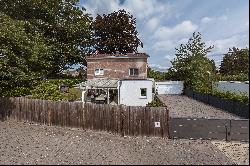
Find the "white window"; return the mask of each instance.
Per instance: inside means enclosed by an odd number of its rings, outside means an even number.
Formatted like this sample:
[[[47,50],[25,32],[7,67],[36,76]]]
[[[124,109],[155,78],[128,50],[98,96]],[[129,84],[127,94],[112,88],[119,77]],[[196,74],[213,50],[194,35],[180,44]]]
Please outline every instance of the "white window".
[[[140,89],[141,93],[141,98],[147,98],[147,88],[142,88]]]
[[[139,69],[137,68],[130,68],[129,71],[129,75],[132,76],[138,76],[139,74]]]
[[[100,76],[104,75],[104,69],[95,69],[95,76]]]

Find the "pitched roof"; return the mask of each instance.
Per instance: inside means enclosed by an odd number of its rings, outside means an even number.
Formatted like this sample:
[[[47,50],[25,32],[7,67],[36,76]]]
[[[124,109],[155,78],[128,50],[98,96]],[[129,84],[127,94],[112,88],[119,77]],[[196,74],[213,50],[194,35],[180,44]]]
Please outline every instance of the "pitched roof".
[[[89,56],[87,56],[87,59],[95,59],[110,58],[148,58],[149,56],[148,54],[144,53],[133,53],[119,54],[121,53],[113,54],[100,54],[96,53],[98,54],[93,54]]]

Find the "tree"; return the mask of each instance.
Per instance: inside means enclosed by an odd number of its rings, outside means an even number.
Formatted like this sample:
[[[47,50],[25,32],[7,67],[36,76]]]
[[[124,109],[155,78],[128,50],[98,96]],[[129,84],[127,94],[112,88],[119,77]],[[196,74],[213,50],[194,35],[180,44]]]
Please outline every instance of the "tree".
[[[52,55],[49,59],[40,57],[42,61],[41,60],[41,64],[47,60],[53,62],[48,71],[48,75],[54,75],[65,69],[67,64],[68,65],[76,63],[86,64],[84,56],[89,53],[91,44],[90,42],[91,36],[91,27],[92,19],[89,15],[85,13],[85,9],[80,8],[77,6],[78,0],[9,0],[0,0],[0,12],[5,15],[9,16],[13,21],[19,22],[23,22],[24,33],[28,36],[39,34],[45,44],[49,48]]]
[[[230,48],[228,53],[225,54],[221,63],[220,69],[220,73],[223,75],[237,75],[242,74],[249,75],[249,50],[248,48],[244,49],[241,49],[233,47],[232,49]]]
[[[16,21],[12,19],[8,16],[0,13],[0,51],[3,56],[0,59],[0,92],[1,96],[18,95],[18,93],[28,93],[26,88],[23,87],[28,87],[32,84],[32,80],[41,78],[45,74],[52,64],[54,62],[49,60],[52,56],[51,49],[52,48],[47,45],[45,40],[40,33],[30,34],[25,33],[25,27],[26,23],[23,21]],[[19,88],[18,92],[15,90]],[[46,61],[43,59],[47,59]]]
[[[136,29],[136,19],[131,15],[124,10],[119,10],[118,12],[114,12],[110,14],[106,15],[105,14],[102,16],[98,15],[93,23],[94,35],[94,48],[99,51],[97,52],[104,53],[116,53],[117,51],[121,53],[128,53],[137,52],[138,45],[139,46],[144,46],[138,37],[138,33]]]
[[[176,57],[172,62],[171,60],[172,66],[169,70],[171,76],[176,80],[180,80],[185,82],[185,86],[191,88],[195,90],[209,90],[211,87],[211,83],[213,79],[215,73],[214,73],[216,68],[214,62],[207,58],[207,54],[213,49],[213,46],[206,47],[206,45],[202,40],[201,34],[199,32],[197,33],[193,33],[193,35],[189,40],[187,44],[181,44],[179,48],[176,48]]]
[[[149,66],[147,71],[148,73],[147,74],[148,78],[153,78],[158,81],[161,81],[166,79],[166,73],[158,71],[156,71],[152,69],[151,69]]]
[[[0,52],[1,56],[0,61],[0,96],[17,96],[27,94],[31,85],[35,83],[36,80],[49,76],[54,76],[65,68],[68,64],[79,63],[85,64],[84,56],[88,54],[90,50],[91,28],[92,19],[89,15],[84,13],[84,10],[76,6],[78,0],[0,0]]]

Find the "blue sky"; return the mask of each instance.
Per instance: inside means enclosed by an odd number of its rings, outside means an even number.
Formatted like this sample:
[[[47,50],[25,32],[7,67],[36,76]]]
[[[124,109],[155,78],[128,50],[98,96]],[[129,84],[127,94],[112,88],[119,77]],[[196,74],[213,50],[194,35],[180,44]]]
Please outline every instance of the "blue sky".
[[[152,68],[163,71],[169,68],[171,65],[170,61],[175,57],[175,48],[179,46],[182,43],[186,43],[194,31],[201,32],[203,39],[207,45],[214,45],[214,48],[208,57],[215,60],[217,66],[219,66],[223,56],[228,50],[230,48],[234,46],[241,48],[249,47],[249,0],[80,0],[80,6],[85,7],[88,13],[91,13],[94,18],[98,14],[106,14],[120,9],[124,9],[132,14],[137,20],[137,28],[140,38],[144,44],[144,48],[139,48],[139,52],[145,52],[150,55],[148,63]]]

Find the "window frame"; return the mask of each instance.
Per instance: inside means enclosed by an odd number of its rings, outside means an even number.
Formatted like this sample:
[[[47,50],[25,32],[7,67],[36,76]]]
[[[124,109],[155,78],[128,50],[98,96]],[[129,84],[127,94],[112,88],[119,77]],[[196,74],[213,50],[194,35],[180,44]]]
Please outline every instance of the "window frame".
[[[147,88],[140,88],[140,98],[147,98]],[[142,95],[142,90],[145,90],[145,95]]]
[[[96,70],[95,68],[94,75],[97,76],[103,76],[104,74],[104,69],[102,68],[97,68]],[[97,71],[98,69],[98,73]]]
[[[137,68],[129,68],[129,76],[139,76],[139,69]],[[135,72],[136,70],[137,72],[138,73]]]

